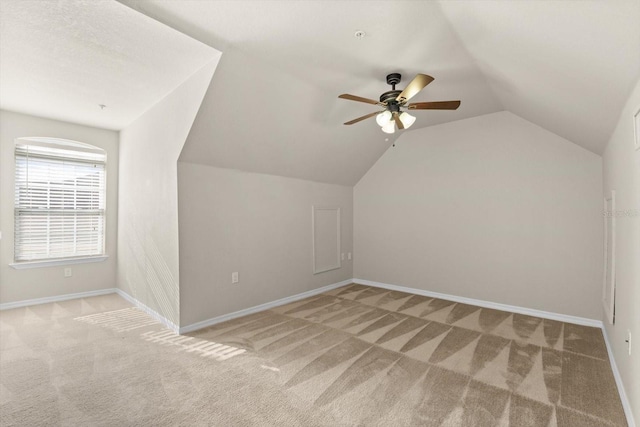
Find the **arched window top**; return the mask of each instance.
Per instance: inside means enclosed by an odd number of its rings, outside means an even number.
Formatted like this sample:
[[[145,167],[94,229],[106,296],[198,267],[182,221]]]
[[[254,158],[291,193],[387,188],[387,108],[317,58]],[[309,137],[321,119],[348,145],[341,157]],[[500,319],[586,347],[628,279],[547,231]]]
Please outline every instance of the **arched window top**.
[[[22,137],[16,139],[16,144],[26,145],[47,147],[79,151],[106,153],[106,151],[99,147],[82,142],[58,138],[44,137]]]
[[[28,156],[39,156],[64,159],[72,159],[82,161],[106,163],[106,151],[99,147],[85,143],[76,141],[57,138],[43,137],[22,137],[15,140],[16,154]]]

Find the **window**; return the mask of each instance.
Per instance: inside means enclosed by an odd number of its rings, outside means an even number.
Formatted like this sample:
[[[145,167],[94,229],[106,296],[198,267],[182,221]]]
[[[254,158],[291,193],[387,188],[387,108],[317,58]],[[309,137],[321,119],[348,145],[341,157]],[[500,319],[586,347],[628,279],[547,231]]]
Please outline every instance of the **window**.
[[[84,143],[48,138],[23,138],[17,140],[15,148],[15,224],[14,259],[16,263],[24,262],[100,256],[104,255],[105,232],[106,154],[102,149]]]

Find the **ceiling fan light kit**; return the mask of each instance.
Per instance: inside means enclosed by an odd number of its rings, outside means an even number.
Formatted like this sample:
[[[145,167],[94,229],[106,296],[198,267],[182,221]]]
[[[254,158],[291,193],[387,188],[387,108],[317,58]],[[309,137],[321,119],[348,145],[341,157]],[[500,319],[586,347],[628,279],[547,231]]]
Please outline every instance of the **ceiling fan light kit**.
[[[393,120],[393,116],[391,112],[386,110],[376,116],[376,121],[379,126],[381,126],[382,131],[386,133],[395,133],[395,121]],[[399,115],[399,119],[402,124],[404,129],[408,128],[416,121],[416,117],[411,115],[407,112],[403,112]]]
[[[392,115],[390,111],[385,110],[377,115],[376,117],[376,121],[379,126],[383,127],[388,124],[391,120],[392,119]]]
[[[395,133],[395,124],[393,121],[389,121],[387,124],[381,127],[381,130],[386,133],[391,134]]]
[[[376,117],[376,122],[381,128],[383,132],[390,134],[394,133],[396,127],[399,129],[406,129],[412,126],[415,122],[417,118],[402,110],[428,110],[432,109],[439,110],[456,110],[460,105],[460,101],[419,102],[407,104],[408,101],[430,83],[435,79],[425,74],[418,74],[403,91],[396,90],[395,86],[401,81],[401,74],[397,73],[390,73],[386,79],[388,84],[392,86],[392,90],[385,92],[380,96],[379,101],[348,94],[339,95],[339,98],[376,105],[384,107],[382,112],[374,112],[344,123],[346,125],[354,124],[374,116]]]
[[[416,117],[411,115],[410,114],[406,112],[402,112],[399,116],[399,118],[403,124],[405,129],[409,128],[409,127],[415,123],[416,119]]]

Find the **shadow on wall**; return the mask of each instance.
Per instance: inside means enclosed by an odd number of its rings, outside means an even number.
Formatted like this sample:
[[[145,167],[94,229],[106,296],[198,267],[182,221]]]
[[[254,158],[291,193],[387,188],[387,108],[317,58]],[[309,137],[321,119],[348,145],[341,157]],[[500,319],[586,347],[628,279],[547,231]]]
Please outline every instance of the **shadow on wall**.
[[[179,321],[179,284],[171,272],[156,243],[147,230],[136,226],[136,220],[131,218],[120,224],[122,232],[127,236],[126,252],[122,255],[128,260],[124,268],[124,280],[132,297],[156,311],[163,317],[177,325]]]

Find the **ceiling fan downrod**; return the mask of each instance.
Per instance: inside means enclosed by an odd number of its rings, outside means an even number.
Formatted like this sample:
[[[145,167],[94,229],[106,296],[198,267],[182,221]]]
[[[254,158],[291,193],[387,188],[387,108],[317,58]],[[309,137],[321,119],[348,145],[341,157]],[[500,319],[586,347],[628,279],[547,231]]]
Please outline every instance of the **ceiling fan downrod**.
[[[386,76],[387,85],[388,84],[392,86],[392,90],[383,93],[380,97],[380,103],[387,103],[387,109],[392,112],[400,112],[400,106],[396,99],[401,92],[400,90],[396,90],[396,86],[401,80],[401,73],[391,73]]]
[[[391,73],[386,76],[387,85],[388,84],[392,86],[392,90],[395,90],[395,85],[399,83],[401,80],[401,74],[399,73]]]

